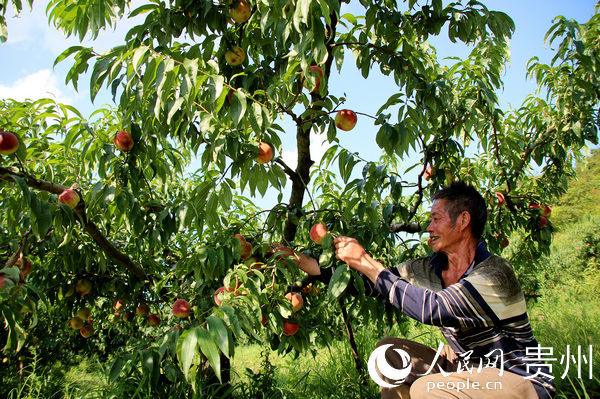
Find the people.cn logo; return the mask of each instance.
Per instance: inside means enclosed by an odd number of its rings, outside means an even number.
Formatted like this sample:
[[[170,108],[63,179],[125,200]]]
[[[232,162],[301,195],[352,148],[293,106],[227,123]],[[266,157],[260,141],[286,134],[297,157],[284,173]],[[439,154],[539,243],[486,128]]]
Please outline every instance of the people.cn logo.
[[[385,355],[388,348],[394,345],[392,344],[385,344],[375,349],[370,356],[368,362],[368,371],[371,378],[380,386],[386,388],[393,388],[399,386],[404,381],[411,371],[412,365],[409,354],[404,350],[396,348],[393,349],[400,357],[402,361],[402,368],[398,369],[390,365],[387,360]],[[380,377],[383,376],[392,381],[394,383],[388,383]]]

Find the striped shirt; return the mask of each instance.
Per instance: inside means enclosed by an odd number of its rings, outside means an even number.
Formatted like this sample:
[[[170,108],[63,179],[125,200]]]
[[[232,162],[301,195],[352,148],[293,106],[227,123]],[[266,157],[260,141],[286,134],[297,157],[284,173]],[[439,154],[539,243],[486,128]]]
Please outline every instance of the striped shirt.
[[[474,261],[458,282],[447,287],[443,287],[442,270],[447,263],[446,255],[439,254],[406,262],[396,267],[383,270],[379,275],[374,288],[376,293],[388,299],[390,303],[412,318],[423,323],[438,326],[452,348],[457,353],[472,351],[470,361],[479,363],[481,358],[484,365],[492,352],[502,352],[505,370],[530,378],[540,398],[550,398],[554,396],[555,390],[548,368],[541,360],[526,356],[526,348],[538,347],[526,311],[526,302],[519,283],[509,262],[488,252],[484,243],[480,242],[477,248]]]

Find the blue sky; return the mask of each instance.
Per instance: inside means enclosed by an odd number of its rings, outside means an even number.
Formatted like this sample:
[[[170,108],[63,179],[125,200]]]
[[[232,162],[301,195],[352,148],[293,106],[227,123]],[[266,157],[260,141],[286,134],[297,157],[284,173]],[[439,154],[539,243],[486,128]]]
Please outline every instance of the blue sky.
[[[31,98],[50,97],[74,105],[88,116],[95,108],[111,100],[108,94],[99,94],[95,105],[89,101],[88,81],[81,80],[78,92],[64,84],[64,77],[72,61],[65,61],[53,68],[54,59],[67,47],[80,44],[76,38],[65,39],[61,34],[49,26],[45,13],[45,2],[35,1],[33,12],[26,10],[17,19],[8,13],[8,41],[0,47],[0,98]],[[503,77],[505,87],[500,96],[503,107],[509,104],[517,107],[526,96],[535,90],[535,85],[525,79],[525,65],[532,56],[539,56],[544,63],[551,59],[551,51],[544,44],[544,36],[557,14],[585,23],[594,12],[595,0],[495,0],[484,2],[488,8],[505,12],[513,18],[516,28],[511,44],[511,63]],[[373,115],[380,106],[394,91],[394,85],[374,72],[368,80],[363,80],[359,73],[351,66],[351,59],[348,55],[342,76],[331,78],[329,85],[331,93],[337,96],[345,94],[348,102],[343,107]],[[357,127],[340,138],[343,145],[350,150],[359,152],[365,159],[377,160],[380,152],[375,143],[376,129],[370,120],[360,116]],[[120,43],[131,22],[117,27],[116,31],[102,33],[97,41],[92,44],[96,50],[104,50]],[[284,149],[281,155],[291,166],[295,164],[295,143],[293,126],[286,124],[291,132],[283,138]],[[436,40],[434,44],[440,57],[458,55],[456,47],[449,46],[448,40]],[[324,137],[313,136],[313,158],[318,160],[327,146],[321,144]]]

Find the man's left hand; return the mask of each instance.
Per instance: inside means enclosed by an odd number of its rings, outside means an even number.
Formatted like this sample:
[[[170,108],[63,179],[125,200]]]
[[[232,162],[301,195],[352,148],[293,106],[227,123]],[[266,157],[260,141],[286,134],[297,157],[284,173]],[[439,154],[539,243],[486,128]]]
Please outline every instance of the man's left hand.
[[[385,268],[378,262],[373,259],[358,242],[356,239],[349,237],[341,236],[334,239],[333,243],[336,250],[336,258],[344,262],[354,269],[365,274],[374,284],[380,271]]]

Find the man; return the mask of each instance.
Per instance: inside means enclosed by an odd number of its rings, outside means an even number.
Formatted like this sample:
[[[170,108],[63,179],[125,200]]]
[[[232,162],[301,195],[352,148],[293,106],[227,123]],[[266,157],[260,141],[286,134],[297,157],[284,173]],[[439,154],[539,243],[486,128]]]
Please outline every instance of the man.
[[[528,319],[524,297],[511,265],[505,260],[488,252],[480,240],[487,217],[485,200],[473,187],[461,182],[456,182],[434,194],[430,223],[427,229],[429,236],[428,243],[435,255],[410,261],[388,269],[371,257],[354,238],[339,237],[334,240],[337,258],[362,274],[371,285],[374,294],[387,300],[407,315],[423,323],[439,326],[449,345],[444,346],[439,357],[436,350],[412,341],[396,338],[384,338],[377,345],[388,345],[403,350],[410,355],[411,366],[409,375],[399,387],[381,388],[383,398],[547,398],[554,396],[554,387],[547,367],[539,360],[527,360],[526,348],[539,348]],[[316,260],[303,254],[298,257],[299,268],[322,280],[331,276],[332,270],[320,269]],[[391,348],[385,352],[387,363],[397,370],[406,366],[400,356]],[[389,384],[394,383],[378,370],[379,376]],[[488,367],[490,360],[496,360],[495,367]]]

